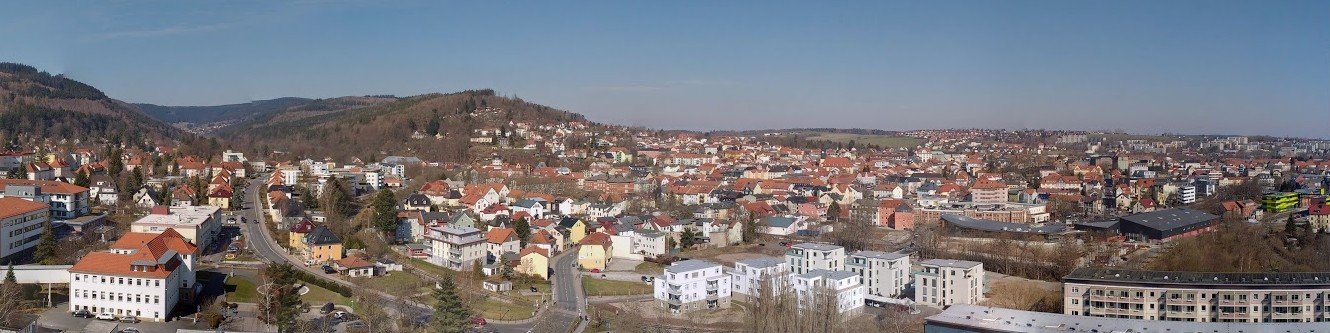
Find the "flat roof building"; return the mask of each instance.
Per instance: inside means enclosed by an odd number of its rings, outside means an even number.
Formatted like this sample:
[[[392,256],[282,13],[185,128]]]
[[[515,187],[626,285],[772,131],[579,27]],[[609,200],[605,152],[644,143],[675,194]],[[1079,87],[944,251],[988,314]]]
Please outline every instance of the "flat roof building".
[[[1131,237],[1142,239],[1165,241],[1177,238],[1187,237],[1214,230],[1220,221],[1219,217],[1209,213],[1183,208],[1172,208],[1152,212],[1129,215],[1120,217],[1120,222],[1119,226],[1121,234]]]
[[[1321,305],[1330,295],[1330,272],[1298,273],[1228,273],[1182,272],[1081,268],[1064,277],[1064,315],[1153,320],[1209,322],[1320,322],[1330,320],[1328,308]]]

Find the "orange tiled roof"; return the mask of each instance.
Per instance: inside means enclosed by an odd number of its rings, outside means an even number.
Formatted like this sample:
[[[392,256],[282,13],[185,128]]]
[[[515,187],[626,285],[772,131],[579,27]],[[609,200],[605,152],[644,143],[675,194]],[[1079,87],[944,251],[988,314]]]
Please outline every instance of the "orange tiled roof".
[[[22,214],[49,209],[47,205],[15,197],[7,197],[3,198],[0,198],[0,219],[16,216]]]

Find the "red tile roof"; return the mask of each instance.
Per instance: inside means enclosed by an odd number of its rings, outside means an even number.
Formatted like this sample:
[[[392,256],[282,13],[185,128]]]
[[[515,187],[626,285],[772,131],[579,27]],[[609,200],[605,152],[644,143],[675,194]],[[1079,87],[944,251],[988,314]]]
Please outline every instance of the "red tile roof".
[[[0,219],[12,217],[37,211],[41,211],[49,209],[48,205],[43,204],[16,197],[7,197],[3,198],[0,198]]]

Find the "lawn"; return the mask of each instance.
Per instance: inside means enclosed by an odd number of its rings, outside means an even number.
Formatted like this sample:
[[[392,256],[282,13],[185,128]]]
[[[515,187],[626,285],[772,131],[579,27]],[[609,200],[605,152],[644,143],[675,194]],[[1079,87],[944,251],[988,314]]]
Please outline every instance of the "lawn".
[[[819,133],[809,137],[806,140],[818,140],[845,143],[850,141],[854,141],[858,144],[868,144],[880,146],[884,148],[912,148],[918,146],[926,141],[925,139],[912,137],[887,135],[865,135],[846,133]]]
[[[353,306],[354,301],[350,298],[344,297],[337,293],[312,284],[305,284],[310,289],[309,292],[301,296],[302,300],[314,307],[322,306],[324,303],[331,302],[336,304]]]
[[[439,276],[445,277],[457,273],[457,272],[440,267],[421,259],[411,258],[410,262],[413,267],[432,274]]]
[[[226,298],[230,302],[257,303],[259,298],[256,284],[248,279],[240,276],[232,276],[226,279],[224,287],[227,293]]]
[[[487,319],[506,320],[515,320],[531,318],[535,309],[532,304],[523,302],[511,303],[507,303],[491,298],[486,298],[484,301],[474,305],[473,309]]]
[[[646,275],[659,275],[663,272],[664,266],[657,263],[643,261],[634,268],[634,272],[639,274]]]
[[[636,295],[649,294],[653,291],[651,285],[641,282],[632,282],[598,279],[587,277],[583,277],[583,288],[586,295],[591,296],[603,296]]]
[[[414,291],[423,286],[431,286],[423,278],[415,274],[404,271],[395,271],[383,276],[368,278],[357,278],[356,283],[370,288],[394,294],[404,294],[410,291]]]

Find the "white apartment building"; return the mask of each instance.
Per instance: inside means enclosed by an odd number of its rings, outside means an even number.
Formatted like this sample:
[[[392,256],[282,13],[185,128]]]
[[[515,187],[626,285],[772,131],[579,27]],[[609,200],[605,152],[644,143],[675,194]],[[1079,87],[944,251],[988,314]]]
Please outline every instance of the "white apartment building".
[[[944,307],[956,304],[977,304],[984,299],[983,294],[985,287],[983,264],[979,262],[959,260],[931,259],[921,262],[922,270],[915,273],[915,301],[922,304],[940,307]]]
[[[14,254],[35,246],[40,238],[44,226],[49,220],[49,205],[14,197],[0,198],[0,240],[0,258],[6,259]]]
[[[723,272],[723,266],[714,262],[703,260],[685,260],[676,262],[665,268],[663,274],[653,281],[653,294],[662,307],[674,314],[697,309],[705,309],[728,308],[730,300],[732,283],[730,275]]]
[[[293,186],[299,184],[301,177],[302,171],[299,167],[291,166],[284,166],[279,168],[278,172],[280,172],[282,177],[283,183],[282,185]]]
[[[632,253],[638,254],[647,257],[655,257],[667,253],[666,242],[666,237],[669,237],[666,233],[654,230],[643,229],[634,231],[632,237]]]
[[[793,245],[790,249],[786,251],[786,262],[790,268],[790,271],[795,274],[803,274],[815,269],[834,270],[845,270],[846,255],[845,249],[840,246],[817,243],[801,243]]]
[[[808,272],[791,276],[790,286],[797,292],[797,297],[800,308],[807,310],[820,308],[825,305],[821,302],[835,301],[838,313],[845,315],[853,315],[861,313],[865,304],[864,298],[865,294],[859,275],[853,272],[845,271],[832,271],[821,269],[815,269]]]
[[[69,311],[86,310],[95,314],[107,313],[120,317],[133,317],[153,321],[166,321],[182,297],[188,297],[195,292],[194,275],[192,262],[197,249],[173,230],[159,234],[127,233],[113,246],[111,252],[93,252],[86,255],[69,269],[70,279]]]
[[[737,261],[732,270],[727,273],[731,275],[732,290],[734,294],[750,297],[757,297],[765,285],[782,285],[788,277],[789,267],[785,261],[775,258],[757,258]]]
[[[87,188],[64,182],[47,180],[0,179],[0,198],[7,197],[16,197],[49,205],[51,219],[62,220],[71,219],[89,214],[89,200],[90,192]]]
[[[1195,203],[1197,195],[1197,186],[1189,184],[1187,185],[1183,185],[1178,188],[1178,192],[1177,194],[1181,203],[1184,204],[1190,204]]]
[[[1298,273],[1221,273],[1142,271],[1133,270],[1081,268],[1074,271],[1064,278],[1064,314],[1079,316],[1131,319],[1197,322],[1267,323],[1312,322],[1330,322],[1330,308],[1324,305],[1330,294],[1330,273],[1320,272]]]
[[[174,229],[187,240],[206,250],[211,245],[213,241],[221,231],[221,208],[216,206],[189,206],[179,207],[157,206],[152,208],[150,214],[136,221],[131,224],[131,232],[146,233],[161,233],[168,229]]]
[[[472,227],[460,227],[447,226],[443,227],[430,227],[424,241],[433,249],[429,261],[434,264],[446,268],[459,271],[469,270],[473,265],[482,264],[486,257],[486,239],[480,230]]]
[[[905,254],[873,251],[858,251],[850,254],[847,263],[847,268],[860,276],[865,287],[865,298],[866,302],[884,303],[891,299],[899,298],[903,294],[905,287],[910,281],[909,271],[911,266],[909,256]]]

